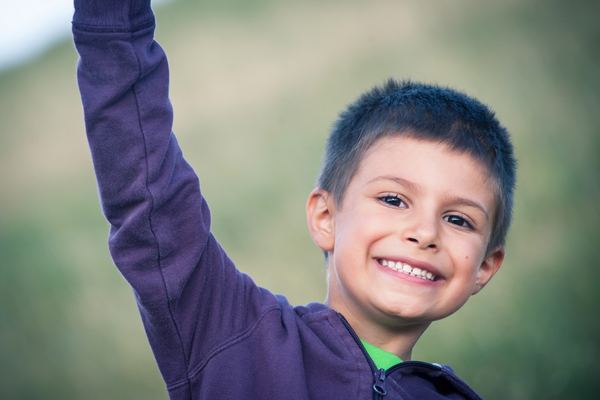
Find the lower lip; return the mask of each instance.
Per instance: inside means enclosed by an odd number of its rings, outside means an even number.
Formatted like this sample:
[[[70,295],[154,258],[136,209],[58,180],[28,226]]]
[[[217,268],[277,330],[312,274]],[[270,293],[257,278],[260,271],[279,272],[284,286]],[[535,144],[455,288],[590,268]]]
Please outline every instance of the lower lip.
[[[437,279],[433,281],[426,279],[421,278],[401,272],[392,269],[387,267],[385,267],[380,264],[376,260],[372,260],[379,269],[380,269],[385,273],[390,275],[396,278],[402,279],[409,282],[426,286],[438,286],[442,283],[442,279]]]

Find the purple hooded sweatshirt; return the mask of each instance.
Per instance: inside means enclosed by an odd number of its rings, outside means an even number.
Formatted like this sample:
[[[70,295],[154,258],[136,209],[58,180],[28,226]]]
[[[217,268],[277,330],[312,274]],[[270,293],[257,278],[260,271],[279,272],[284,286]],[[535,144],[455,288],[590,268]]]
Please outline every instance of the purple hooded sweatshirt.
[[[168,95],[169,72],[165,53],[153,39],[155,23],[149,0],[75,0],[76,9],[73,21],[74,40],[79,54],[78,79],[85,115],[85,122],[104,213],[110,224],[109,246],[114,262],[133,288],[148,338],[171,399],[390,399],[480,399],[478,395],[453,373],[449,367],[413,361],[397,364],[386,371],[377,369],[346,320],[327,305],[316,303],[293,307],[282,297],[257,286],[249,277],[238,270],[210,232],[210,214],[195,172],[185,160],[171,130],[173,114]]]

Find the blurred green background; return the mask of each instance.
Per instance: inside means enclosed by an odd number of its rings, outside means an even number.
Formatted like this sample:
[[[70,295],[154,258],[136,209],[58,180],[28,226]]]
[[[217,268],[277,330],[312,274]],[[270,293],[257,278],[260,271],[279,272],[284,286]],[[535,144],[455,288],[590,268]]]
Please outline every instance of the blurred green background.
[[[285,294],[296,305],[325,298],[325,273],[322,254],[312,242],[305,224],[304,203],[314,183],[328,130],[340,109],[364,90],[390,76],[451,85],[489,104],[512,134],[520,164],[514,225],[508,241],[505,265],[488,287],[453,316],[430,327],[415,349],[414,359],[449,364],[486,399],[597,399],[600,388],[595,367],[600,357],[600,261],[600,30],[598,1],[388,1],[308,0],[302,1],[178,0],[157,9],[157,39],[167,51],[171,65],[171,96],[176,112],[175,130],[186,156],[201,177],[204,193],[212,207],[215,234],[241,268],[272,291]],[[112,263],[107,248],[108,225],[101,214],[84,128],[75,75],[77,55],[69,39],[32,62],[0,73],[0,399],[167,399],[166,391],[145,337],[132,292]]]

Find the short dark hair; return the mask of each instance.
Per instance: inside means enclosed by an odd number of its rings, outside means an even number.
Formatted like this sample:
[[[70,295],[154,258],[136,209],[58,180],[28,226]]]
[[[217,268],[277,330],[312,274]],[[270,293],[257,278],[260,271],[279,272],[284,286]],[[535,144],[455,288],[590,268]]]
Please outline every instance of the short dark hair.
[[[402,136],[443,143],[455,151],[468,153],[488,168],[489,175],[497,184],[495,215],[487,253],[499,245],[504,245],[506,236],[512,217],[513,198],[516,181],[516,162],[508,133],[489,108],[477,100],[453,89],[414,82],[409,80],[399,81],[390,78],[385,84],[375,87],[363,94],[343,111],[334,125],[328,140],[321,170],[316,184],[331,194],[337,206],[341,207],[346,189],[354,176],[367,150],[379,139],[390,136]]]

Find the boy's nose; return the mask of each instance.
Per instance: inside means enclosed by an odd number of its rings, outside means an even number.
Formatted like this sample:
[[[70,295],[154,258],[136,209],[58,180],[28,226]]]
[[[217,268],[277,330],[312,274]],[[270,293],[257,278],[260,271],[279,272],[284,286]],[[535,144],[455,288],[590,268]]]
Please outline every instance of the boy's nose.
[[[433,249],[435,250],[439,248],[438,226],[434,221],[430,221],[422,218],[418,218],[403,232],[403,239],[414,244],[423,249]]]

